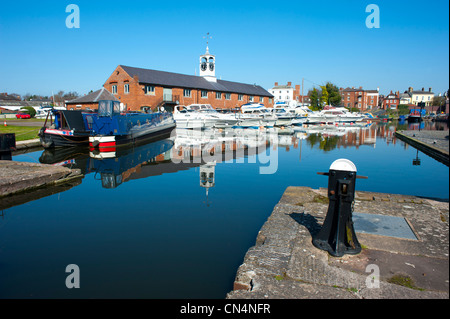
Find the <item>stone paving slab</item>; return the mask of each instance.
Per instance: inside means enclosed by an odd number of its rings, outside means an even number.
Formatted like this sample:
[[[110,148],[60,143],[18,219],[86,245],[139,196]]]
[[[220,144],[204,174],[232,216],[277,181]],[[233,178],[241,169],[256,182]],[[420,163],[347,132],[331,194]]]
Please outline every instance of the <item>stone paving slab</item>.
[[[449,210],[448,203],[411,196],[364,192],[356,192],[355,210],[365,213],[372,213],[403,217],[409,221],[419,240],[413,240],[369,234],[356,233],[363,248],[362,253],[355,255],[346,255],[340,258],[332,257],[326,252],[315,248],[311,242],[312,238],[320,229],[326,215],[328,204],[325,189],[315,190],[305,187],[289,187],[258,234],[255,246],[250,248],[237,272],[233,291],[226,296],[230,299],[262,298],[311,299],[422,299],[449,298],[448,254],[449,244]],[[380,274],[379,288],[371,288],[371,277],[373,264],[378,267]],[[396,278],[406,278],[413,281],[409,286],[400,285]]]
[[[33,189],[47,185],[53,184],[58,181],[76,176],[81,176],[81,170],[73,170],[65,167],[34,163],[9,161],[0,161],[0,197],[3,197]]]

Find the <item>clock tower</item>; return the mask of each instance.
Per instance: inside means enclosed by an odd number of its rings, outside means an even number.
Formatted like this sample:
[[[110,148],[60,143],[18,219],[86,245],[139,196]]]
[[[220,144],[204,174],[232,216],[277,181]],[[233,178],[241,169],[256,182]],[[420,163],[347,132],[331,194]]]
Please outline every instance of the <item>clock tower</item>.
[[[210,54],[208,46],[207,45],[206,52],[206,53],[200,56],[200,76],[204,77],[207,80],[213,82],[217,82],[217,80],[215,76],[215,56]]]

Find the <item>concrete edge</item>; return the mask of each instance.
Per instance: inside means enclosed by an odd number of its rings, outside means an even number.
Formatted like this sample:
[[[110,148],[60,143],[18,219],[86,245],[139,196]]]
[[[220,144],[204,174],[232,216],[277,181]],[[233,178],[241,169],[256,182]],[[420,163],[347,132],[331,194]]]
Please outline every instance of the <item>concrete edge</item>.
[[[394,135],[403,141],[433,158],[448,166],[449,166],[449,152],[447,152],[443,150],[427,144],[420,141],[414,138],[408,136],[399,132],[395,132]]]

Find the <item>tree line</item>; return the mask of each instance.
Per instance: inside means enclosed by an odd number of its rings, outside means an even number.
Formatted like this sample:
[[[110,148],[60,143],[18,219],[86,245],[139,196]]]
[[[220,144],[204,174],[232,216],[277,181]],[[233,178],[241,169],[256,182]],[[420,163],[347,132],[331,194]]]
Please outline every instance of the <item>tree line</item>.
[[[55,102],[63,102],[67,101],[72,100],[79,97],[80,95],[79,93],[74,91],[66,92],[62,90],[61,90],[52,96],[45,96],[28,93],[26,94],[22,97],[23,101],[42,100],[51,100]]]

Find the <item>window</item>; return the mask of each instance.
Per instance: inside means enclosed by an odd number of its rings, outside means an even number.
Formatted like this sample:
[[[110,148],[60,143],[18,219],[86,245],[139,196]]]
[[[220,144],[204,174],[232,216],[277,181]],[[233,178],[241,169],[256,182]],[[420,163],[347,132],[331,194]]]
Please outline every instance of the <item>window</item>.
[[[238,101],[243,101],[243,96],[244,95],[240,94],[238,96]]]
[[[145,94],[147,94],[154,95],[155,93],[155,88],[154,86],[146,85],[145,88]]]
[[[113,85],[112,88],[112,94],[117,94],[117,85]]]
[[[208,98],[208,91],[202,90],[201,93],[201,98]]]
[[[263,103],[264,101],[264,97],[260,97],[260,102]]]
[[[253,96],[249,96],[249,101],[252,102],[254,101],[254,97]]]
[[[225,99],[227,100],[231,100],[231,94],[230,93],[226,93],[225,95]]]
[[[216,92],[216,99],[222,99],[222,93],[220,92]]]
[[[129,93],[129,84],[125,84],[124,87],[124,93],[127,94]]]
[[[191,97],[191,90],[189,89],[184,89],[183,92],[183,97]]]

